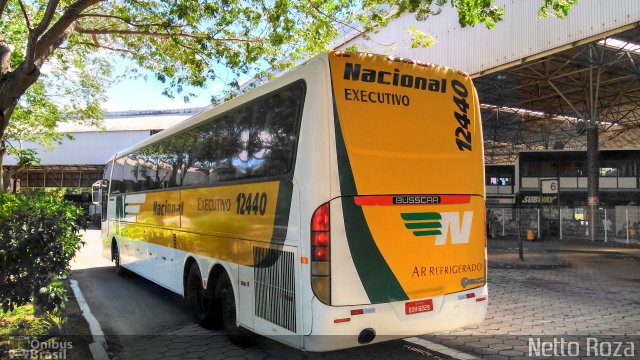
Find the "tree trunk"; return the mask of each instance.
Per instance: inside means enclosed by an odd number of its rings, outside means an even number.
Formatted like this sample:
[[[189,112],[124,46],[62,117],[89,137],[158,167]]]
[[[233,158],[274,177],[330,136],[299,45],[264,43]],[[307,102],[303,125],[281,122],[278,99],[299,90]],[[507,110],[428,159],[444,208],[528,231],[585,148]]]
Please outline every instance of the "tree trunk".
[[[4,174],[3,161],[6,150],[5,142],[0,137],[0,193],[1,193],[5,192],[4,181]]]
[[[0,145],[0,193],[2,193],[5,191],[4,188],[4,177],[3,164],[4,152],[2,149],[2,145]]]
[[[17,190],[19,178],[19,173],[16,172],[13,176],[12,185],[12,187],[11,192],[15,194],[16,192],[17,194]]]

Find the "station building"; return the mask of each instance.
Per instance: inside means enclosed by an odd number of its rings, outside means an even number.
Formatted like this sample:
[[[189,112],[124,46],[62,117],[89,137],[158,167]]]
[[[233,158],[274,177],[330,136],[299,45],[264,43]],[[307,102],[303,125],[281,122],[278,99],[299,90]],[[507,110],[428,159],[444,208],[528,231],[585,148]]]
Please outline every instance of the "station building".
[[[180,122],[200,112],[204,108],[186,108],[188,109],[110,112],[105,114],[104,125],[100,128],[64,123],[59,126],[58,131],[70,134],[72,139],[66,138],[51,151],[44,148],[38,144],[26,142],[20,146],[36,150],[41,160],[40,164],[21,171],[19,177],[19,187],[26,188],[64,187],[71,188],[88,188],[97,180],[102,179],[105,165],[108,159],[116,152],[143,140],[156,133]],[[6,190],[10,190],[13,185],[10,176],[18,162],[15,157],[7,156],[4,161],[4,182]]]

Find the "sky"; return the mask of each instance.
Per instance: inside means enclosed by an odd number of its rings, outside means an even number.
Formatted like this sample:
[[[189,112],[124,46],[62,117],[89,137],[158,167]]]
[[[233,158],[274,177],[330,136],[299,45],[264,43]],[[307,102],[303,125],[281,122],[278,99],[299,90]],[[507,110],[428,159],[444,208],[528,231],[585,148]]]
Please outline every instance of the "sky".
[[[189,88],[187,92],[194,92],[198,97],[192,97],[189,102],[185,103],[182,96],[177,96],[172,99],[162,94],[162,92],[166,86],[155,78],[152,74],[148,74],[147,79],[140,78],[134,79],[124,79],[110,88],[107,93],[108,100],[101,105],[107,112],[118,111],[141,110],[157,110],[176,109],[207,106],[211,104],[210,100],[212,95],[218,95],[222,89],[222,84],[217,84],[207,83],[207,87],[203,89],[197,88]]]
[[[157,110],[176,109],[196,107],[203,107],[209,105],[211,96],[219,93],[221,86],[216,87],[212,86],[207,89],[193,89],[194,93],[198,94],[198,98],[192,98],[186,104],[181,96],[171,99],[161,94],[165,85],[149,76],[148,80],[140,79],[130,79],[124,80],[114,86],[107,92],[108,100],[101,105],[107,112],[117,111],[140,110]]]
[[[185,88],[184,93],[194,93],[198,96],[191,98],[189,102],[185,103],[182,96],[179,95],[172,99],[162,94],[166,86],[155,78],[153,74],[145,71],[138,68],[141,74],[146,74],[146,81],[142,76],[135,79],[125,79],[114,85],[107,92],[108,100],[101,105],[107,112],[118,111],[141,110],[158,110],[177,109],[207,106],[211,104],[210,100],[212,96],[220,94],[224,87],[221,81],[215,83],[208,81],[205,88]],[[114,65],[115,69],[114,74],[119,75],[127,72],[128,67],[137,67],[127,60],[118,58]]]

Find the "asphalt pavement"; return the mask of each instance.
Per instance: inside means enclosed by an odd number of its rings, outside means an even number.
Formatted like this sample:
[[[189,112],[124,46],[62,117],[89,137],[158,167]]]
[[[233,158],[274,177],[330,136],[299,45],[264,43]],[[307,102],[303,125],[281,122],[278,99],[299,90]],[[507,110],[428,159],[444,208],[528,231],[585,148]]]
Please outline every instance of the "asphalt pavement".
[[[535,340],[552,344],[575,340],[582,357],[588,349],[588,341],[599,341],[600,350],[608,350],[601,344],[619,342],[636,344],[631,358],[640,358],[640,259],[637,248],[583,243],[530,243],[525,250],[525,265],[520,263],[514,241],[489,242],[489,309],[487,318],[482,325],[414,338],[410,341],[398,340],[351,349],[324,353],[306,353],[280,344],[264,337],[256,337],[256,344],[247,348],[240,348],[230,343],[222,330],[210,331],[195,325],[191,312],[180,297],[136,275],[118,276],[110,262],[101,257],[99,231],[87,231],[84,236],[86,243],[73,267],[72,278],[77,280],[93,313],[101,324],[113,359],[290,359],[315,358],[338,359],[435,359],[449,358],[443,352],[459,359],[482,358],[499,360],[529,358],[535,355]],[[490,266],[492,262],[503,261],[507,266]],[[515,261],[519,266],[509,266]],[[437,346],[444,346],[439,353]]]
[[[256,344],[247,348],[241,348],[231,344],[223,330],[206,330],[197,325],[190,309],[181,297],[135,274],[117,275],[111,262],[101,256],[100,230],[89,230],[83,233],[83,239],[86,243],[72,264],[71,278],[77,280],[80,288],[94,315],[100,324],[105,335],[109,354],[116,359],[280,359],[324,358],[331,359],[445,359],[450,357],[435,352],[419,344],[398,340],[351,349],[322,353],[307,353],[281,344],[263,337],[256,336]]]

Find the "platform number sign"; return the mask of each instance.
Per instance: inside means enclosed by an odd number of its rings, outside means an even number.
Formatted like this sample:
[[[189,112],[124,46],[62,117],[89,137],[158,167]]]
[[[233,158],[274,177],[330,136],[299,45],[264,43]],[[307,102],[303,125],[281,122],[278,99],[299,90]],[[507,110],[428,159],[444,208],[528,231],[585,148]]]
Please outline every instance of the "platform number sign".
[[[544,194],[557,194],[558,192],[558,180],[556,179],[543,179],[541,180],[540,181],[541,189],[541,193]]]

